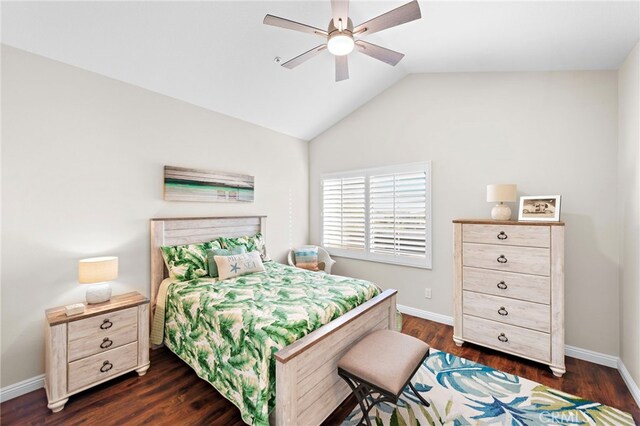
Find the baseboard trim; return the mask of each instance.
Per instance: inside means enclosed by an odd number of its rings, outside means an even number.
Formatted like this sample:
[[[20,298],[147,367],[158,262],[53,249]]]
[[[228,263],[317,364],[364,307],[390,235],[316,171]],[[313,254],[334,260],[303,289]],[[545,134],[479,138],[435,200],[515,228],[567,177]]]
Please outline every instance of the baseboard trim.
[[[5,387],[0,389],[0,403],[1,403],[44,387],[44,382],[45,374],[39,375],[14,384]]]
[[[588,361],[597,364],[613,368],[618,368],[619,359],[618,357],[589,350],[581,348],[568,345],[565,345],[565,355],[582,360]]]
[[[638,406],[640,406],[640,388],[631,375],[624,364],[621,359],[618,358],[617,368],[629,390],[632,395]]]
[[[582,360],[609,367],[618,368],[620,361],[618,357],[568,345],[565,345],[565,355]],[[400,312],[410,315],[448,325],[453,325],[453,317],[446,315],[435,313],[399,304],[396,306]]]
[[[446,315],[431,312],[411,307],[405,305],[397,304],[397,309],[402,313],[421,318],[429,320],[448,325],[453,325],[453,317]]]

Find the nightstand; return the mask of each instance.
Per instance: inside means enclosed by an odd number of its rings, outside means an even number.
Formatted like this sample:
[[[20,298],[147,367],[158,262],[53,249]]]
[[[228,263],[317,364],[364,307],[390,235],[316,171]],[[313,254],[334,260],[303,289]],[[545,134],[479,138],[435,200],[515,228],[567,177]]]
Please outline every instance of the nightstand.
[[[53,308],[46,311],[46,347],[45,360],[46,366],[45,385],[48,401],[48,406],[54,413],[62,410],[70,396],[116,377],[135,370],[141,377],[149,369],[149,317],[148,308],[149,300],[137,292],[133,292],[113,297],[109,302],[86,306],[83,313],[70,316],[66,315],[64,307]]]

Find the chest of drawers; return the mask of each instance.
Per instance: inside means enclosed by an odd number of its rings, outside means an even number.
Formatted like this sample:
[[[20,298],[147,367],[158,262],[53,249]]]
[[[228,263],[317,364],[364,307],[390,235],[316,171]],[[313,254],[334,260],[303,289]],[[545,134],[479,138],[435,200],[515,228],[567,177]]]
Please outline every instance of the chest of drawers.
[[[454,221],[454,341],[459,346],[466,341],[523,357],[549,365],[554,375],[560,377],[565,373],[564,352],[564,224],[560,222],[527,222],[459,219]]]
[[[71,395],[134,370],[140,375],[144,375],[149,367],[149,357],[148,300],[138,293],[135,292],[113,297],[109,302],[87,306],[84,313],[67,317],[63,307],[51,309],[46,312],[47,323],[46,332],[46,360],[45,388],[48,400],[48,408],[55,412],[62,410]]]

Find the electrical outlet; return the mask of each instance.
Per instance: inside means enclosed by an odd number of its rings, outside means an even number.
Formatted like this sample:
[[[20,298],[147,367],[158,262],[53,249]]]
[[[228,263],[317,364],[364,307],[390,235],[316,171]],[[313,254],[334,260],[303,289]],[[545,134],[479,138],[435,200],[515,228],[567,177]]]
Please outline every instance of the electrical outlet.
[[[430,299],[431,299],[432,295],[432,289],[430,288],[425,288],[425,298]]]

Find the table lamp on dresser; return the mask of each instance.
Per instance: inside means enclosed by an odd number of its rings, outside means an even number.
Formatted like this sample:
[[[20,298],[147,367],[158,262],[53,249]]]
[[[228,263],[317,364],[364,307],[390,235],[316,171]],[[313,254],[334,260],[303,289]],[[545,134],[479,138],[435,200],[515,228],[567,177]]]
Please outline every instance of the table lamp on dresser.
[[[515,184],[492,184],[487,186],[487,202],[495,202],[497,203],[493,208],[491,212],[491,218],[495,220],[511,220],[511,208],[503,203],[506,202],[512,202],[516,201],[517,189]]]
[[[78,281],[83,284],[90,284],[86,292],[86,300],[88,304],[93,304],[102,303],[110,300],[111,296],[111,287],[109,282],[118,278],[118,257],[112,256],[106,257],[99,257],[83,259],[79,261],[78,268],[79,276]]]

